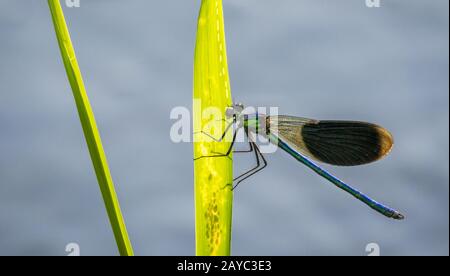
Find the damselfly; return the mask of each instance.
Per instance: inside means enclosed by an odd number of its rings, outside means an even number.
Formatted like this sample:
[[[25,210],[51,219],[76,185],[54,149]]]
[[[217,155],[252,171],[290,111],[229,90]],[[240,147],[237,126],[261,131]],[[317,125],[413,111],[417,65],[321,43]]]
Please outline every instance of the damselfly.
[[[234,131],[232,140],[228,152],[199,157],[195,159],[210,157],[228,157],[233,150],[238,129],[244,128],[251,149],[237,152],[251,152],[255,154],[257,163],[255,167],[242,174],[234,179],[233,190],[244,180],[259,172],[267,166],[267,161],[255,141],[249,134],[261,135],[296,159],[339,188],[347,192],[373,209],[387,217],[400,220],[405,218],[401,213],[375,201],[332,175],[317,165],[313,160],[339,166],[352,166],[366,164],[380,159],[389,153],[393,145],[393,137],[387,130],[380,126],[371,123],[352,121],[322,121],[290,116],[268,116],[264,114],[247,114],[243,112],[244,108],[243,104],[236,104],[226,110],[227,118],[233,121],[226,128],[221,137],[215,138],[208,134],[204,133],[216,141],[221,141],[225,138],[228,131]]]

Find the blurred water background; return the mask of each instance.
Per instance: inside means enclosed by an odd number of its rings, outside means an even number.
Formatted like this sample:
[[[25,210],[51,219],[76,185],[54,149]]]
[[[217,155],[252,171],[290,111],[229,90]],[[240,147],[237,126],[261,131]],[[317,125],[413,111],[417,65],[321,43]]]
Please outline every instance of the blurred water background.
[[[364,0],[335,1],[331,0],[224,0],[224,7],[232,92],[235,99],[254,106],[279,106],[280,113],[322,119],[354,119],[375,122],[387,127],[395,135],[395,148],[389,157],[373,165],[350,168],[325,167],[359,189],[406,214],[407,220],[399,222],[384,218],[336,188],[280,151],[268,156],[269,167],[240,187],[235,193],[232,253],[239,255],[365,255],[366,244],[374,242],[380,245],[382,255],[449,255],[449,2],[445,0],[382,0],[380,8],[367,8]],[[171,109],[176,106],[192,106],[192,69],[196,24],[200,1],[81,0],[81,8],[64,8],[84,79],[99,126],[131,238],[137,255],[191,255],[195,253],[192,147],[189,143],[173,144],[169,137]],[[116,255],[117,251],[87,150],[69,86],[63,67],[46,1],[0,0],[0,255],[64,255],[66,243],[77,242],[83,255]],[[235,160],[236,174],[253,164],[251,158],[240,157]]]

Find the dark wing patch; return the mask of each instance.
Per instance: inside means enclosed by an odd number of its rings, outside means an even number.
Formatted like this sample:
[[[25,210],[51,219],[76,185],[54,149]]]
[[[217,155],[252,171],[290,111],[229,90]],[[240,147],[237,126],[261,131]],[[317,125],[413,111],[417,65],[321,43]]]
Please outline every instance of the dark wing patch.
[[[304,146],[314,159],[329,164],[344,166],[351,166],[369,163],[380,159],[384,156],[389,153],[393,145],[393,137],[387,130],[377,125],[363,122],[343,121],[319,121],[316,123],[308,124],[304,124],[300,131]]]

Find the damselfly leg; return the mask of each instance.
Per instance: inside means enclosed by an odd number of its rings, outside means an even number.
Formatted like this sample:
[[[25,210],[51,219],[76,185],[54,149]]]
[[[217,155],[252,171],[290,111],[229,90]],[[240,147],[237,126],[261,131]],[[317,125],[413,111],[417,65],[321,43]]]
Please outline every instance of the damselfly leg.
[[[256,161],[256,166],[255,166],[244,173],[233,179],[233,183],[237,183],[232,186],[232,191],[242,182],[262,170],[267,166],[267,162],[265,158],[262,154],[260,150],[255,142],[251,141],[246,132],[245,134],[249,140],[249,149],[245,150],[238,150],[232,151],[236,141],[237,134],[237,130],[231,127],[236,124],[236,117],[234,117],[233,122],[228,125],[223,133],[220,138],[216,138],[211,135],[207,133],[202,131],[196,133],[201,133],[209,137],[215,141],[219,142],[223,141],[230,130],[233,130],[233,138],[229,147],[226,153],[221,153],[213,152],[213,155],[206,155],[195,158],[194,161],[204,158],[215,157],[229,157],[230,153],[233,151],[235,153],[249,153],[254,152]]]
[[[262,154],[255,142],[249,142],[253,152],[255,153],[255,155],[257,163],[255,167],[242,174],[234,179],[233,182],[237,182],[232,188],[232,190],[236,189],[239,184],[250,177],[254,175],[262,170],[267,167],[267,162],[265,158]],[[261,159],[263,164],[261,166]]]
[[[221,142],[223,141],[230,130],[233,130],[233,137],[230,145],[226,153],[224,153],[226,154],[213,152],[215,154],[211,155],[206,155],[195,158],[194,157],[194,161],[204,158],[213,157],[228,157],[230,154],[233,148],[236,138],[237,133],[233,128],[236,124],[236,116],[233,116],[233,121],[229,124],[227,126],[220,138],[216,138],[211,135],[210,134],[203,131],[197,132],[194,133],[194,135],[200,133],[207,136],[213,140],[217,142]]]

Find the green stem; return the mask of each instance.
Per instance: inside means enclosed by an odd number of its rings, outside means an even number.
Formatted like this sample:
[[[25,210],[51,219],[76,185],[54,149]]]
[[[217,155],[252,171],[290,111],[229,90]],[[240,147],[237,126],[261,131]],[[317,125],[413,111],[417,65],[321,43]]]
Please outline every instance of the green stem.
[[[225,128],[226,123],[219,120],[225,118],[225,109],[231,105],[231,95],[228,70],[224,26],[222,4],[222,0],[202,0],[198,24],[194,64],[194,134],[194,158],[211,155],[217,152],[225,153],[230,145],[230,138],[219,142],[208,140],[204,134],[200,133],[202,130],[210,133],[207,128],[216,129],[214,137],[220,136]],[[228,157],[210,157],[197,159],[194,163],[195,212],[196,248],[196,255],[230,255],[231,247],[231,234],[233,194],[231,190],[233,176],[232,155]],[[216,114],[214,118],[209,117]]]
[[[123,256],[133,256],[133,250],[129,239],[117,196],[115,190],[108,164],[94,116],[84,85],[81,73],[79,68],[62,9],[59,0],[48,0],[50,10],[59,46],[66,71],[73,93],[79,116],[92,161],[105,205],[120,254]]]

